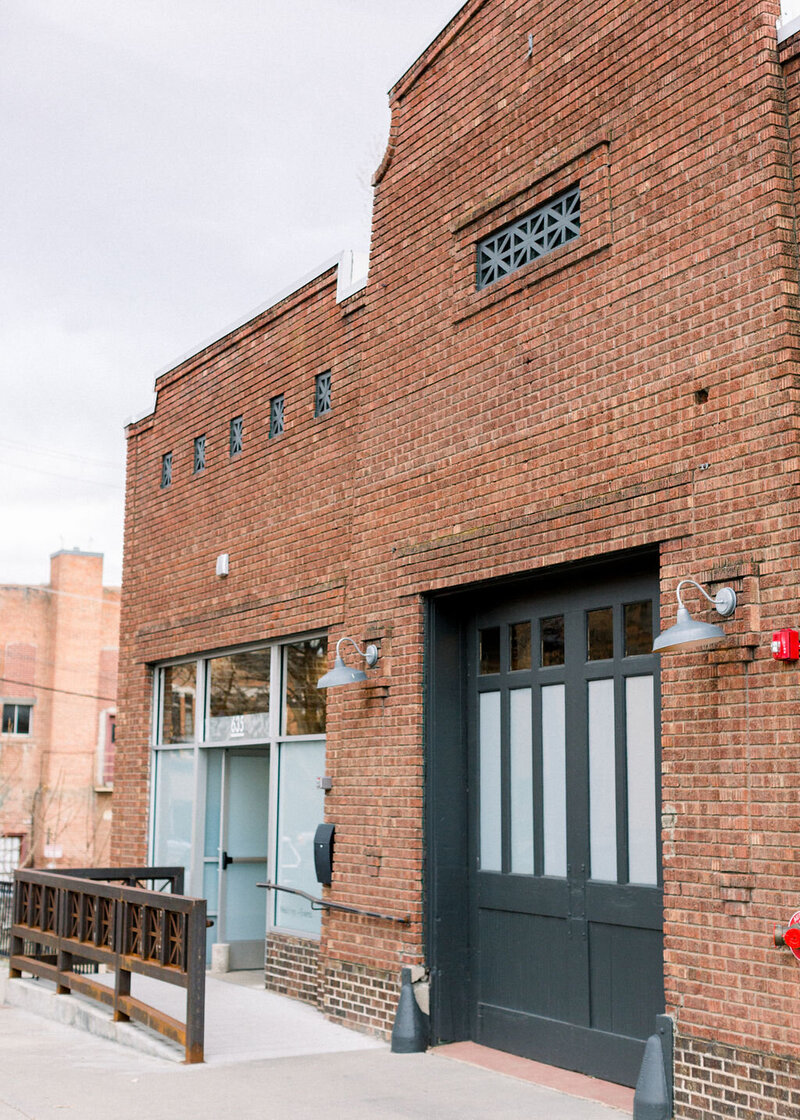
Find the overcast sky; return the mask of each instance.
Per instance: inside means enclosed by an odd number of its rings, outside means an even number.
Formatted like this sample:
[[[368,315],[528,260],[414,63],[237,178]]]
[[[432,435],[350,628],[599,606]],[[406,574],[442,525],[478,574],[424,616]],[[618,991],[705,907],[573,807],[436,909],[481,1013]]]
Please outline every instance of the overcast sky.
[[[120,582],[124,480],[124,423],[152,410],[154,377],[347,248],[367,251],[373,176],[388,136],[387,90],[462,4],[450,0],[0,0],[0,386],[0,582],[46,583],[51,552],[74,547],[105,553],[105,583]],[[800,0],[784,5],[786,19],[800,14]]]
[[[125,422],[152,410],[154,376],[347,248],[368,249],[372,178],[388,136],[387,90],[461,5],[455,0],[6,0],[0,0],[0,385],[0,582],[47,583],[50,552],[75,547],[105,553],[105,582],[120,582]]]

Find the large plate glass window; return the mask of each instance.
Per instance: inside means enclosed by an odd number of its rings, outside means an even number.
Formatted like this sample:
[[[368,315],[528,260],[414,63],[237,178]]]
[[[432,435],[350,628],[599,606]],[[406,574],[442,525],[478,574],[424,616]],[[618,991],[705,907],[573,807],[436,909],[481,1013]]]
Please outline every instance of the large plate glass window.
[[[324,818],[324,793],[316,781],[325,770],[325,744],[326,692],[316,688],[316,682],[325,670],[327,658],[327,641],[323,636],[286,644],[283,648],[283,692],[281,712],[277,801],[277,838],[275,856],[275,882],[314,894],[320,893],[313,862],[313,840],[316,827]],[[272,918],[275,926],[317,936],[320,930],[320,912],[299,896],[276,891]]]
[[[282,885],[293,887],[315,895],[319,893],[314,867],[313,844],[316,827],[324,818],[323,790],[317,788],[317,778],[324,772],[325,752],[324,742],[283,742],[280,749],[276,866],[276,881]],[[284,892],[275,892],[274,925],[318,936],[320,931],[320,911],[312,909],[310,903],[302,897]]]
[[[208,720],[205,737],[207,741],[220,742],[239,739],[265,739],[269,737],[270,685],[270,671],[271,651],[267,648],[215,657],[207,662],[208,680]]]
[[[155,797],[153,861],[156,866],[183,866],[188,885],[191,863],[194,805],[194,750],[188,749],[164,750],[156,752],[155,775]]]

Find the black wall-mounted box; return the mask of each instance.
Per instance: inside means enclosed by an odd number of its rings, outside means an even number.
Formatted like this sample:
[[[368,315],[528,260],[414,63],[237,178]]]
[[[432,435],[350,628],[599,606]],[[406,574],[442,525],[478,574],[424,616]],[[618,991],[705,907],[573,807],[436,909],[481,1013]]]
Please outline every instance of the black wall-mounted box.
[[[316,877],[318,882],[324,885],[330,885],[332,880],[333,845],[335,825],[323,823],[317,826],[314,839],[314,858]]]

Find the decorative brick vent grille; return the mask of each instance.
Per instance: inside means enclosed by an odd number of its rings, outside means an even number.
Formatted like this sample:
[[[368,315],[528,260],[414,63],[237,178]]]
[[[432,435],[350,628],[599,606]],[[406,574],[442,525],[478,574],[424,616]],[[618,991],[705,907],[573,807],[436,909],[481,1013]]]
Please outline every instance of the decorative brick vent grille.
[[[193,471],[196,474],[202,472],[205,468],[206,439],[205,435],[194,438]]]
[[[331,399],[331,371],[326,371],[316,377],[315,384],[315,416],[319,417],[326,414],[331,411],[332,406]]]
[[[580,187],[574,187],[480,241],[477,246],[477,270],[476,287],[481,289],[578,237],[580,233]]]
[[[243,446],[243,416],[234,417],[230,422],[229,447],[230,456],[235,456],[242,452]]]
[[[274,438],[284,433],[284,395],[281,394],[272,398],[270,402],[270,415],[269,438]]]

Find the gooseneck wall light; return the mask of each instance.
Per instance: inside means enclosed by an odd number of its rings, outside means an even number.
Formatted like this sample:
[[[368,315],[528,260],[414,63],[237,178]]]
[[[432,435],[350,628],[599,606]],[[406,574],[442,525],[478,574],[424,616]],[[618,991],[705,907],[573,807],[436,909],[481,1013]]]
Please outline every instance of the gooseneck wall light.
[[[344,642],[350,643],[361,657],[365,660],[368,667],[374,666],[378,659],[378,648],[374,645],[368,645],[363,651],[351,637],[341,637],[336,646],[334,667],[317,681],[317,688],[326,688],[365,681],[368,675],[363,670],[349,667],[345,664],[340,653],[340,648]]]
[[[659,634],[653,644],[653,652],[663,652],[675,649],[688,649],[720,641],[725,637],[725,632],[717,625],[693,619],[681,598],[681,590],[685,585],[690,584],[699,589],[706,599],[711,602],[720,616],[727,618],[734,613],[737,601],[735,591],[728,586],[719,590],[714,597],[708,594],[702,586],[693,579],[683,579],[678,583],[676,591],[678,606],[676,624]]]

